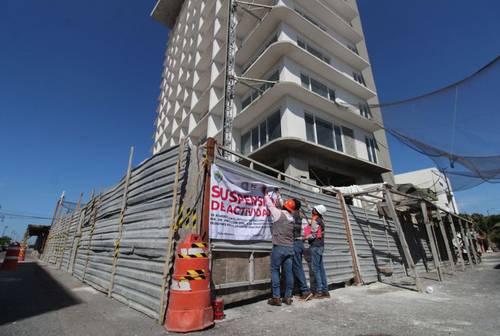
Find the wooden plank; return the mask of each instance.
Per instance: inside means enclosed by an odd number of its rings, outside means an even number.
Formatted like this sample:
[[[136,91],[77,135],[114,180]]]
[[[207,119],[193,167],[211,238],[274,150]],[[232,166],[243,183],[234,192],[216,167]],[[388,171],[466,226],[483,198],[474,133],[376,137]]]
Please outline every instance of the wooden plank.
[[[420,202],[422,215],[423,217],[423,221],[425,226],[429,241],[433,258],[433,262],[436,268],[438,276],[439,281],[442,281],[442,274],[441,265],[438,253],[436,241],[432,231],[432,225],[430,221],[427,209],[427,205],[425,201]]]
[[[451,241],[455,240],[457,241],[457,245],[460,245],[459,244],[457,235],[453,219],[453,217],[450,212],[449,214],[448,212],[448,218],[450,222],[451,232],[452,230],[453,240]],[[458,246],[458,250],[457,259],[460,260],[462,271],[465,271],[465,263],[462,254],[462,248],[459,246]]]
[[[359,261],[356,248],[355,243],[353,239],[352,229],[349,217],[347,211],[345,200],[341,192],[337,192],[337,197],[339,201],[341,207],[344,225],[345,230],[351,256],[352,262],[354,281],[354,283],[358,285],[361,284],[362,279],[359,265]]]
[[[468,255],[468,260],[470,265],[473,266],[473,264],[470,249],[469,242],[466,236],[463,225],[463,220],[460,218],[458,218],[458,221],[461,233],[463,243],[466,249],[467,257]]]
[[[450,247],[449,242],[449,238],[444,227],[444,226],[441,214],[439,209],[436,209],[436,213],[439,227],[444,241],[445,247],[449,261],[450,261],[450,266],[453,272],[455,272],[455,266],[453,256]]]
[[[389,213],[393,220],[403,252],[405,260],[408,266],[413,273],[415,278],[416,287],[419,292],[422,292],[422,285],[420,279],[416,270],[415,264],[412,257],[398,216],[393,202],[391,194],[391,190],[388,190],[387,187],[384,191],[384,195],[386,200],[387,206]]]
[[[179,185],[180,171],[181,165],[184,157],[186,137],[180,141],[178,159],[176,163],[175,176],[173,188],[173,195],[170,220],[169,233],[167,241],[167,247],[162,276],[162,283],[160,293],[159,317],[158,322],[160,325],[164,323],[166,310],[168,304],[168,300],[170,292],[167,288],[170,284],[171,280],[171,271],[174,266],[175,259],[174,249],[175,251],[176,246],[174,237],[177,230],[177,199]]]
[[[130,150],[127,172],[126,174],[124,187],[121,208],[120,212],[120,216],[118,236],[115,242],[115,250],[114,250],[112,266],[108,291],[108,297],[111,297],[115,279],[117,263],[120,249],[120,243],[122,236],[123,232],[124,214],[126,209],[127,203],[128,187],[129,189],[132,168],[132,164],[134,153],[134,147],[132,146]]]
[[[470,223],[466,221],[465,222],[465,226],[466,230],[467,238],[471,247],[471,251],[476,264],[476,265],[479,264],[479,259],[477,255],[477,251],[476,250],[471,232],[469,227],[470,225]]]

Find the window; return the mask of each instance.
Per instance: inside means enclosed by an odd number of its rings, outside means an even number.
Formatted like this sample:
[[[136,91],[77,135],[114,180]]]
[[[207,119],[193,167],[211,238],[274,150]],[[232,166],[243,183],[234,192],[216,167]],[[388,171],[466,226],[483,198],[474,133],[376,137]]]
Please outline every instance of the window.
[[[281,137],[281,126],[280,122],[281,118],[280,111],[277,111],[271,115],[264,121],[250,131],[242,135],[241,140],[241,144],[240,149],[243,154],[248,154],[253,151],[264,145],[268,142]]]
[[[304,117],[306,129],[306,139],[311,142],[317,143],[324,146],[340,151],[344,151],[342,128],[338,125],[334,125],[330,122],[324,120],[307,113],[306,112]]]
[[[302,39],[298,38],[297,41],[298,46],[306,50],[323,61],[329,64],[330,64],[330,58],[322,53],[317,48],[313,47]]]
[[[312,142],[316,142],[314,121],[314,117],[313,116],[309,114],[305,114],[306,134],[306,138],[307,140]]]
[[[363,85],[366,86],[366,83],[362,74],[354,72],[353,71],[353,76],[354,80]]]
[[[334,102],[335,102],[336,95],[335,94],[335,90],[334,90],[330,88],[328,88],[328,95],[330,100]]]
[[[311,86],[311,91],[312,91],[326,98],[328,98],[328,90],[327,86],[321,83],[316,80],[311,78],[310,80]]]
[[[377,147],[375,139],[372,137],[366,136],[365,138],[366,148],[367,146],[368,158],[370,162],[376,163],[378,162],[377,157],[377,153],[376,151]]]
[[[244,109],[263,94],[266,91],[274,86],[274,83],[264,83],[257,88],[253,90],[251,94],[247,98],[242,101],[242,110]],[[273,81],[275,82],[279,80],[279,70],[277,70],[271,74],[266,80],[269,81]]]
[[[318,144],[334,149],[333,132],[333,125],[330,123],[321,119],[317,118],[316,119],[316,124],[317,140]]]
[[[366,103],[360,103],[359,106],[359,110],[361,115],[366,118],[369,119],[373,118],[372,117],[372,114],[369,105]]]
[[[359,55],[359,52],[356,46],[352,45],[347,45],[347,48],[351,50],[353,52]]]
[[[265,121],[260,124],[259,129],[260,137],[259,135],[260,142],[260,146],[261,146],[267,143],[267,130],[266,121]]]
[[[324,97],[334,102],[335,102],[336,95],[335,94],[335,90],[316,80],[306,75],[301,73],[301,86]]]
[[[268,137],[269,141],[271,141],[281,137],[281,123],[280,125],[281,118],[280,111],[278,111],[273,114],[267,119],[267,127]]]
[[[248,133],[243,134],[241,140],[240,148],[240,152],[243,154],[247,154],[250,153],[251,149],[251,136],[250,132],[246,132]]]
[[[336,125],[335,125],[334,129],[335,133],[335,141],[336,149],[340,151],[344,151],[343,147],[342,138],[342,132],[340,127]]]

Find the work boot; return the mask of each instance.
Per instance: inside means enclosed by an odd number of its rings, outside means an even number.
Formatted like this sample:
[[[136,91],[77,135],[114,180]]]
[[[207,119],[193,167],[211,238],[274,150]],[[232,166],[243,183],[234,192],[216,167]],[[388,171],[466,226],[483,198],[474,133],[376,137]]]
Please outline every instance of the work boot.
[[[323,293],[315,293],[312,298],[313,299],[322,299],[326,298]]]
[[[282,306],[281,301],[279,297],[275,297],[268,299],[267,303],[270,305],[275,306]]]
[[[299,300],[303,301],[307,301],[311,299],[313,297],[313,293],[309,292],[305,292],[307,293],[304,293],[298,297],[299,299]]]
[[[326,298],[331,298],[331,296],[329,292],[327,291],[326,291],[322,293],[323,297]]]
[[[292,305],[292,301],[293,302],[292,298],[288,297],[286,297],[282,299],[282,302],[286,304],[287,305]]]

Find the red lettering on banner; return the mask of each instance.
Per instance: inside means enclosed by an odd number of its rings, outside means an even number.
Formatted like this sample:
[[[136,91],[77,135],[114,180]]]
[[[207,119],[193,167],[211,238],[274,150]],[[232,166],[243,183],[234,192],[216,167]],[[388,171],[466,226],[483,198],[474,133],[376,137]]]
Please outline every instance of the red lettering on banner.
[[[220,203],[216,201],[212,200],[211,205],[211,210],[219,210],[219,207]]]

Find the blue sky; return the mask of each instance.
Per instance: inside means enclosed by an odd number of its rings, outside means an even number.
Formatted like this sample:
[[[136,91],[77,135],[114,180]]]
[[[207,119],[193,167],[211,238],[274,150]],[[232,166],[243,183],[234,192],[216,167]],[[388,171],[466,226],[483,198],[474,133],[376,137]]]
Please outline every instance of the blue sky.
[[[83,2],[56,0],[2,0],[0,4],[0,179],[0,205],[4,211],[45,216],[50,216],[61,192],[65,190],[69,200],[76,200],[81,192],[88,194],[93,188],[100,189],[114,184],[125,173],[130,145],[136,147],[135,164],[150,156],[156,104],[168,31],[148,16],[155,1],[91,0]],[[500,22],[495,15],[500,12],[500,2],[494,0],[468,1],[462,0],[422,1],[359,0],[370,56],[381,101],[388,101],[414,96],[458,80],[476,70],[500,53]],[[495,184],[483,186],[457,194],[460,208],[467,211],[500,212],[500,192]],[[395,171],[400,172],[431,166],[432,162],[399,144],[391,141],[392,158]],[[0,226],[0,231],[8,224],[7,234],[15,230],[20,235],[28,223],[47,223],[43,220],[15,220],[7,218]]]

